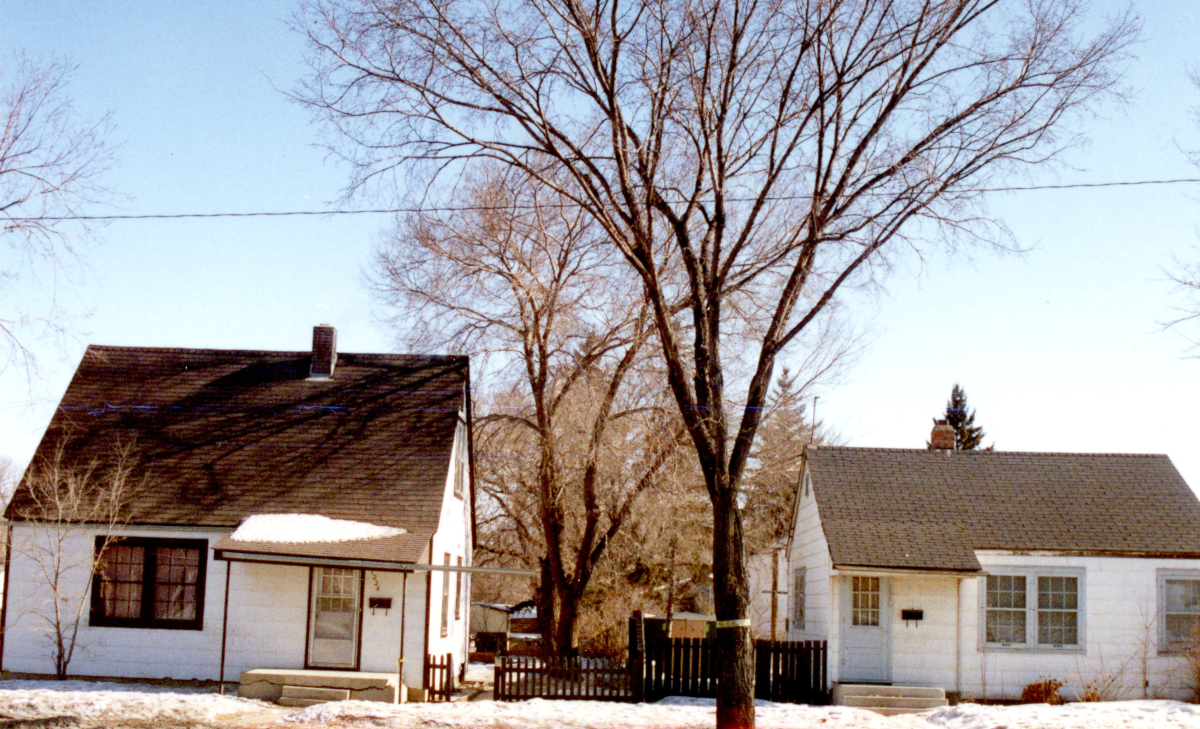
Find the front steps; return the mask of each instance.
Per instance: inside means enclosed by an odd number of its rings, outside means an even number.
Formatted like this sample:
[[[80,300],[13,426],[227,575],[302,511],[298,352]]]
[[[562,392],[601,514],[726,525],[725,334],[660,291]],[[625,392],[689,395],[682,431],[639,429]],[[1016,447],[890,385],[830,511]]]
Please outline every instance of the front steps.
[[[938,688],[861,684],[835,684],[833,691],[833,704],[864,709],[887,716],[898,714],[916,713],[948,705],[944,689]]]
[[[283,685],[278,703],[283,706],[303,708],[321,703],[350,700],[350,689],[325,688],[306,686],[297,686]]]
[[[411,698],[412,690],[402,691],[397,674],[340,671],[285,669],[254,669],[243,673],[240,678],[238,696],[276,702],[288,707],[303,707],[328,701],[352,700],[379,701],[389,703],[403,702]]]

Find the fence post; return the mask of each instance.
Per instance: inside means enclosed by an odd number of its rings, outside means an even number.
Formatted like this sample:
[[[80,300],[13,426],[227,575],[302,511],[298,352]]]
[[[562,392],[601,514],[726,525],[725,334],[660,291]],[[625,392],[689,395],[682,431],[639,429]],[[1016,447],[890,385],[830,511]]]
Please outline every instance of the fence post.
[[[644,676],[645,636],[643,614],[640,610],[633,612],[629,622],[629,644],[627,664],[631,697],[634,702],[641,703],[645,701],[645,680]]]

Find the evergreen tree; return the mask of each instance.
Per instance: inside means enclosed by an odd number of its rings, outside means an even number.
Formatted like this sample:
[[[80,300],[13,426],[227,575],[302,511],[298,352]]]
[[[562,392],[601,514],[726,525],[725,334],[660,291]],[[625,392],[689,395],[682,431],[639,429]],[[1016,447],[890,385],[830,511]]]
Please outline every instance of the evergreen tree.
[[[965,390],[959,385],[955,383],[945,409],[944,418],[955,431],[955,439],[954,450],[975,450],[979,447],[985,436],[984,428],[974,425],[975,417],[975,412],[969,408]],[[992,450],[994,445],[984,449]],[[935,425],[939,418],[934,418]]]
[[[804,400],[809,397],[799,382],[797,376],[784,367],[775,382],[759,432],[743,486],[746,541],[750,553],[768,548],[778,541],[786,539],[791,525],[792,507],[799,478],[803,449],[809,442],[822,443],[820,432],[814,440]]]

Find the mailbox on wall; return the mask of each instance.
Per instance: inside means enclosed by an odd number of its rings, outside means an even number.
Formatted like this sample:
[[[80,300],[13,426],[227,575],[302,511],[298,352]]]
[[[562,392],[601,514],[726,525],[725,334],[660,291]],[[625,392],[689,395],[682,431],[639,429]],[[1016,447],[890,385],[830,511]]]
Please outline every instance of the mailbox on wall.
[[[923,610],[915,609],[903,609],[901,612],[901,618],[905,623],[906,627],[910,621],[919,623],[923,618]]]

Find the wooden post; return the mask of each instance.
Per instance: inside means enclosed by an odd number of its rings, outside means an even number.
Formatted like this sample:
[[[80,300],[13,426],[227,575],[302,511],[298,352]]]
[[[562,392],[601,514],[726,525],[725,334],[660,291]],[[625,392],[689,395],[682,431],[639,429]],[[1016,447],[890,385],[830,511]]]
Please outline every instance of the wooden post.
[[[778,589],[778,577],[779,557],[780,551],[777,547],[773,552],[772,561],[772,577],[771,598],[770,627],[770,641],[775,642],[777,638],[776,633],[778,601],[779,590]]]
[[[408,700],[403,675],[405,655],[406,606],[407,596],[407,583],[408,571],[402,572],[401,617],[398,664],[398,683],[396,703],[404,703]]]
[[[630,620],[629,653],[628,665],[630,688],[633,701],[639,703],[645,701],[645,686],[644,665],[645,645],[644,622],[641,610],[634,612]]]

